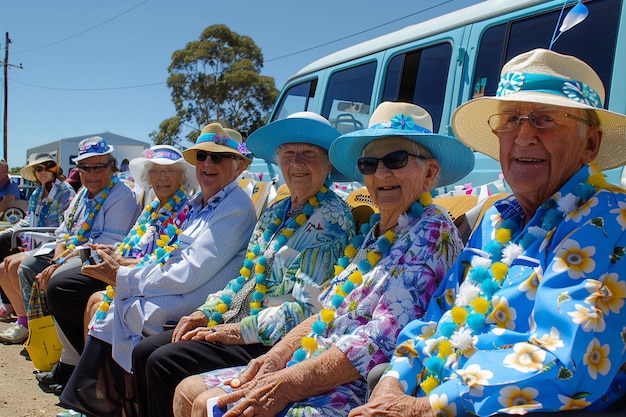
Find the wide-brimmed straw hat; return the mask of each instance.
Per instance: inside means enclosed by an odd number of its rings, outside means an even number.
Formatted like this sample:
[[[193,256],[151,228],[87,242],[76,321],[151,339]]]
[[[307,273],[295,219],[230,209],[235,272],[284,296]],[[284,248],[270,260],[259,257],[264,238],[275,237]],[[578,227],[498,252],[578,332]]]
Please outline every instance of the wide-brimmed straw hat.
[[[231,153],[239,156],[247,163],[246,168],[252,161],[252,155],[246,146],[246,142],[241,142],[241,135],[236,131],[232,129],[228,129],[228,133],[219,123],[211,123],[203,127],[200,134],[197,139],[195,145],[185,150],[183,154],[186,161],[195,166],[197,162],[196,154],[199,150],[211,153]]]
[[[155,164],[166,166],[173,165],[185,172],[186,181],[183,185],[186,191],[193,191],[198,185],[194,167],[184,159],[182,152],[173,146],[165,145],[155,145],[150,148],[143,151],[142,156],[132,159],[129,163],[129,169],[134,182],[144,189],[148,189],[151,185],[150,180],[149,171]]]
[[[48,153],[36,153],[30,155],[28,161],[27,165],[20,169],[20,175],[25,179],[31,181],[38,181],[34,171],[34,167],[38,165],[44,165],[46,168],[46,170],[57,174],[59,169],[56,160]]]
[[[270,123],[258,129],[250,135],[247,141],[248,147],[256,157],[263,159],[268,163],[276,163],[277,150],[282,145],[289,143],[304,143],[318,146],[328,152],[332,143],[340,134],[330,123],[326,118],[316,113],[308,111],[294,113],[282,119]],[[340,171],[333,169],[330,176],[333,181],[344,181],[349,180]]]
[[[342,135],[333,143],[330,149],[330,155],[332,164],[347,176],[359,182],[363,183],[363,177],[357,166],[357,160],[362,156],[362,152],[365,146],[374,140],[386,137],[404,137],[425,147],[438,162],[440,166],[440,176],[438,186],[451,184],[461,179],[471,172],[474,166],[474,157],[473,152],[454,137],[432,133],[433,124],[431,116],[426,110],[419,106],[411,103],[383,102],[373,112],[367,129],[359,130]]]
[[[82,160],[88,158],[95,156],[110,154],[114,151],[114,147],[107,144],[104,138],[97,136],[87,138],[80,141],[79,146],[79,154],[77,157],[73,158],[73,162],[77,163]]]
[[[453,114],[451,123],[456,136],[464,143],[473,149],[499,161],[499,140],[488,125],[488,119],[491,115],[499,113],[503,102],[526,102],[580,109],[593,110],[598,116],[603,134],[599,152],[595,161],[601,170],[617,167],[626,164],[626,116],[603,109],[605,91],[601,80],[592,68],[578,58],[543,49],[536,49],[517,56],[503,66],[500,81],[495,97],[482,97],[471,100],[458,107]]]

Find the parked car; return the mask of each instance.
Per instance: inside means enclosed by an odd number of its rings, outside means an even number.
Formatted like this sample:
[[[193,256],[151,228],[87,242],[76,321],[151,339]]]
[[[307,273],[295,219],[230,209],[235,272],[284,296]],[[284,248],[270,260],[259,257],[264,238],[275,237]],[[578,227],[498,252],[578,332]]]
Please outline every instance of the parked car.
[[[0,221],[7,222],[14,224],[25,217],[28,210],[28,206],[29,198],[37,187],[37,183],[23,179],[20,175],[11,175],[11,181],[18,184],[20,191],[20,198],[18,199],[11,195],[6,196],[0,200]]]

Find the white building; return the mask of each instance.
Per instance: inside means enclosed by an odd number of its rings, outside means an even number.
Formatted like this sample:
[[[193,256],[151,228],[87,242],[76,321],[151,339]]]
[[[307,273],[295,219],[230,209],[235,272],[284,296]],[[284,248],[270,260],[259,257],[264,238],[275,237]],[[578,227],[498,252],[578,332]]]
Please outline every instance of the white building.
[[[118,168],[124,158],[126,158],[130,160],[140,156],[143,150],[150,147],[150,143],[133,139],[115,134],[110,132],[104,132],[61,139],[38,146],[27,149],[25,160],[27,162],[29,154],[46,152],[57,158],[57,161],[62,168],[65,175],[68,175],[71,168],[75,166],[72,159],[78,155],[78,148],[79,142],[83,139],[94,136],[99,136],[104,138],[108,145],[112,145],[114,149],[113,155],[116,157]]]

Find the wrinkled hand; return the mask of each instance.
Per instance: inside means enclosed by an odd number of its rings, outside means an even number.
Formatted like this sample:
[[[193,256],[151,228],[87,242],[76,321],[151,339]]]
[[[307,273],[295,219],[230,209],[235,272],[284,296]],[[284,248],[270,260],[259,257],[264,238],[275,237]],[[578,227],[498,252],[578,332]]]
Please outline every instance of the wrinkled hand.
[[[45,290],[49,281],[53,274],[60,265],[53,263],[44,269],[43,271],[36,275],[36,279],[38,280],[40,289],[41,289]]]
[[[208,318],[203,312],[199,311],[194,311],[191,315],[187,316],[183,316],[179,321],[173,332],[172,337],[172,343],[178,342],[182,340],[190,340],[182,338],[189,332],[197,328],[206,328],[208,322]]]
[[[219,397],[217,404],[222,407],[230,403],[239,402],[232,407],[228,412],[224,414],[224,417],[246,416],[253,416],[268,417],[275,416],[283,410],[289,404],[300,399],[293,396],[293,383],[288,378],[288,370],[285,369],[279,372],[275,372],[258,377],[237,389],[233,392]],[[230,384],[234,388],[238,388],[237,380],[233,379]]]
[[[231,323],[227,324],[222,324],[210,327],[200,327],[190,331],[183,335],[181,339],[184,340],[204,341],[221,343],[225,345],[241,345],[245,344],[240,331],[240,327],[239,323]]]
[[[371,400],[365,405],[355,408],[350,412],[349,417],[435,417],[435,413],[431,409],[428,398],[417,398],[403,394],[399,396],[388,394],[384,394],[376,400]]]
[[[81,268],[81,272],[86,275],[104,282],[111,285],[116,285],[116,275],[120,265],[117,261],[116,254],[104,249],[97,249],[97,254],[103,261],[95,265],[83,265]]]
[[[275,347],[265,354],[251,360],[246,367],[236,379],[237,381],[234,380],[228,381],[232,387],[233,383],[238,386],[245,384],[250,381],[261,376],[278,371],[285,368],[287,361],[291,358],[291,354],[286,357]]]
[[[367,404],[356,408],[350,412],[349,417],[434,417],[436,416],[431,407],[427,397],[416,398],[405,394],[398,380],[391,378],[385,378],[380,381],[369,400]]]

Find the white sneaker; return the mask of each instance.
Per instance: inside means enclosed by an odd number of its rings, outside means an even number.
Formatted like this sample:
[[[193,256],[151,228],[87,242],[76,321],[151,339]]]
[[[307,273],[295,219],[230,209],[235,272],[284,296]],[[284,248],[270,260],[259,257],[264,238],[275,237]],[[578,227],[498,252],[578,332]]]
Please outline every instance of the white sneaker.
[[[17,323],[0,333],[0,342],[7,344],[19,344],[25,342],[28,337],[28,329]]]

